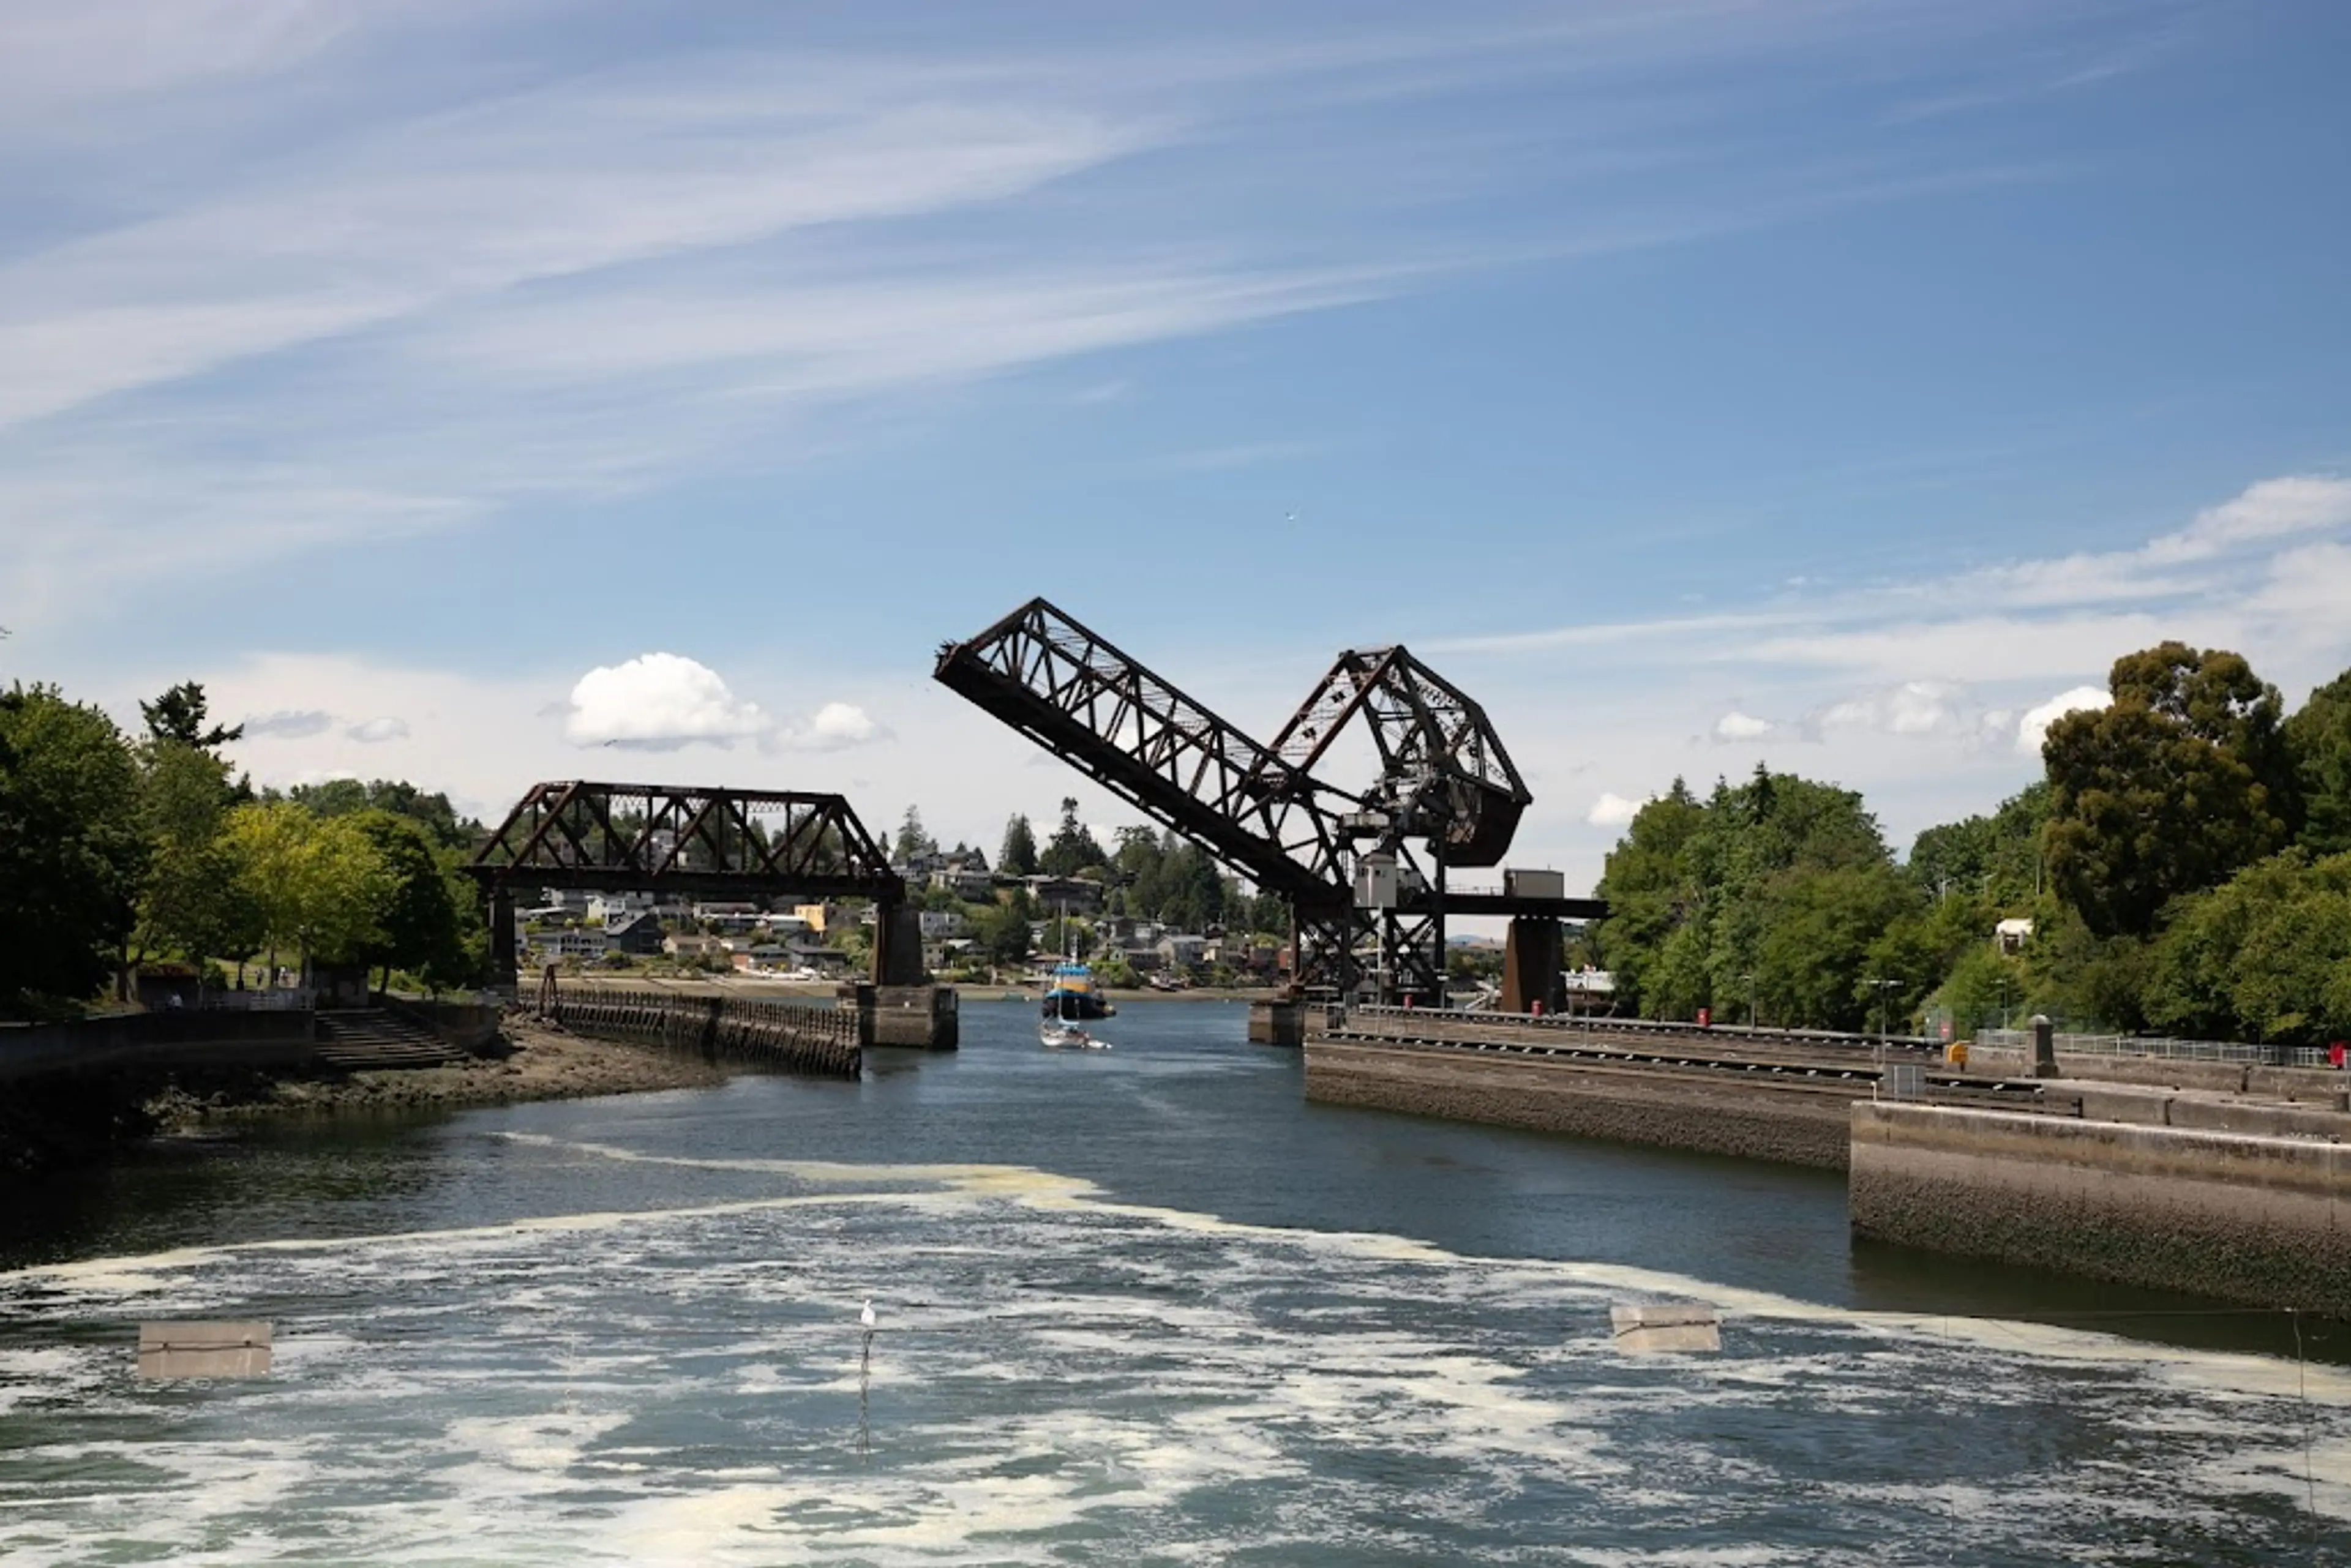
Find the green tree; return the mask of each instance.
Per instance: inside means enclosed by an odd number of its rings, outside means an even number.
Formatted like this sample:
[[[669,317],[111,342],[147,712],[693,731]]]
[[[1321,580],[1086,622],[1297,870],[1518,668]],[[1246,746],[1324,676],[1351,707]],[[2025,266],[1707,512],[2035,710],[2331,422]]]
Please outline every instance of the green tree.
[[[1034,903],[1025,889],[1014,889],[1003,900],[978,912],[973,921],[976,949],[990,962],[1002,967],[1017,968],[1025,965],[1031,946],[1031,927],[1036,916]]]
[[[342,778],[291,788],[286,797],[322,819],[376,810],[406,819],[422,828],[438,849],[470,852],[485,832],[482,823],[459,814],[444,792],[427,792],[409,781],[379,779],[363,782],[355,779]],[[629,831],[642,826],[642,816],[621,813],[614,824]]]
[[[454,870],[420,823],[382,810],[367,810],[345,819],[374,852],[383,867],[373,936],[361,944],[354,956],[383,971],[379,989],[389,989],[392,970],[396,967],[427,978],[437,988],[467,970],[465,904],[452,885]]]
[[[2159,1027],[2194,1035],[2309,1045],[2351,1035],[2351,852],[2314,860],[2295,848],[2248,866],[2220,886],[2182,900],[2152,952],[2144,994],[2148,1021]]]
[[[1892,865],[1799,870],[1774,879],[1761,894],[1761,932],[1752,968],[1761,1006],[1771,1017],[1809,1027],[1857,1030],[1877,1026],[1880,1002],[1874,981],[1883,978],[1924,990],[1914,977],[1878,974],[1872,965],[1873,948],[1882,934],[1912,906],[1916,894]],[[1902,997],[1886,998],[1888,1020],[1897,1023],[1908,1016]]]
[[[257,907],[240,880],[222,832],[231,800],[227,765],[210,751],[176,738],[152,738],[140,747],[141,814],[151,851],[138,896],[132,946],[140,959],[158,954],[175,954],[193,961],[201,976],[208,956],[241,958],[258,949],[261,939]]]
[[[2210,886],[2287,842],[2294,816],[2292,770],[2280,723],[2279,695],[2236,654],[2168,643],[2118,659],[2112,669],[2110,707],[2065,715],[2049,728],[2043,752],[2053,795],[2043,848],[2052,882],[2095,935],[2143,936],[2154,930],[2164,905],[2172,898]]]
[[[998,859],[998,870],[1007,876],[1024,877],[1039,874],[1038,851],[1030,823],[1025,814],[1015,813],[1008,821]]]
[[[117,964],[131,931],[149,847],[141,818],[138,769],[129,747],[111,719],[95,706],[68,702],[53,685],[17,686],[0,695],[0,1014],[20,1017],[78,1006],[97,993]]]
[[[1892,861],[1876,823],[1854,792],[1759,768],[1745,785],[1719,784],[1703,803],[1681,781],[1643,808],[1606,862],[1601,889],[1613,912],[1593,933],[1593,945],[1616,978],[1618,996],[1646,1017],[1687,1019],[1704,1007],[1734,1017],[1754,998],[1766,1022],[1850,1028],[1873,1009],[1871,946],[1924,902]],[[1904,977],[1910,995],[1922,994],[1938,977]]]
[[[353,816],[320,819],[287,800],[239,806],[230,813],[223,836],[236,863],[239,882],[254,902],[264,941],[273,949],[294,948],[309,962],[362,962],[382,938],[381,919],[392,898],[395,877],[365,830]]]
[[[1949,1010],[1954,1024],[1954,1039],[1973,1039],[1978,1030],[1989,1023],[2006,1025],[2013,1020],[2025,1002],[2029,983],[2022,960],[2002,954],[1988,938],[1969,947],[1954,960],[1931,998],[1932,1003]]]
[[[903,863],[919,855],[925,856],[935,854],[938,849],[935,841],[925,829],[917,808],[910,805],[904,813],[894,841],[892,857],[894,862]]]
[[[152,703],[141,702],[141,715],[152,740],[173,742],[185,747],[209,751],[242,738],[245,727],[208,725],[208,703],[202,684],[185,681],[166,690]]]
[[[2326,856],[2351,851],[2351,671],[2315,689],[2283,727],[2288,747],[2296,763],[2297,782],[2304,810],[2304,821],[2298,841],[2314,856]]]
[[[2042,831],[2048,816],[2052,790],[2044,779],[2005,801],[1990,816],[1980,815],[1922,831],[1914,841],[1906,867],[1923,893],[1937,899],[1961,894],[1980,897],[1995,909],[2011,912],[2027,906],[2040,894]]]
[[[1058,877],[1071,877],[1089,866],[1106,866],[1109,859],[1089,830],[1079,821],[1077,801],[1072,798],[1064,798],[1061,805],[1061,819],[1059,826],[1038,861],[1043,873]]]

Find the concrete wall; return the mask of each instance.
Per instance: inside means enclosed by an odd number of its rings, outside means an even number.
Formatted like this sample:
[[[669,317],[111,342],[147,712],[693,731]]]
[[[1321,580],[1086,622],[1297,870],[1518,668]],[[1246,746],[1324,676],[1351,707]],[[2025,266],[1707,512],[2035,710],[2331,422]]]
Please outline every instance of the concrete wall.
[[[2056,1052],[2060,1075],[2064,1079],[2257,1094],[2342,1107],[2351,1082],[2351,1074],[2329,1069],[2277,1067],[2230,1062],[2201,1061],[2105,1053],[2061,1051]],[[2014,1049],[1970,1047],[1969,1071],[2022,1076],[2030,1071],[2029,1053]]]
[[[1405,1112],[1615,1141],[1842,1169],[1847,1161],[1850,1090],[1767,1089],[1750,1084],[1680,1078],[1651,1068],[1617,1069],[1534,1059],[1476,1056],[1452,1051],[1310,1039],[1304,1048],[1307,1099],[1314,1102]]]
[[[384,998],[385,1009],[431,1030],[446,1043],[476,1055],[489,1053],[500,1037],[504,1009],[500,1005],[390,997]]]
[[[222,1010],[124,1014],[36,1026],[0,1026],[0,1081],[53,1074],[183,1065],[256,1067],[298,1066],[309,1061],[313,1048],[313,1021],[309,1013]]]
[[[2254,1304],[2351,1315],[2351,1145],[2309,1138],[2105,1123],[1864,1101],[1851,1106],[1850,1213],[1856,1235],[2152,1287],[2194,1291]]]

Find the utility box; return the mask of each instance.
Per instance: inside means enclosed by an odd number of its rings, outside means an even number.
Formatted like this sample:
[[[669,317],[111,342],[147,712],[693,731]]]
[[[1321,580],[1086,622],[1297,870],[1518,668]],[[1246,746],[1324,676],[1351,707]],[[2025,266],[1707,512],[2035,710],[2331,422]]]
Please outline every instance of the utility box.
[[[1557,871],[1506,868],[1503,873],[1504,889],[1507,895],[1513,897],[1561,899],[1565,897],[1564,873]]]

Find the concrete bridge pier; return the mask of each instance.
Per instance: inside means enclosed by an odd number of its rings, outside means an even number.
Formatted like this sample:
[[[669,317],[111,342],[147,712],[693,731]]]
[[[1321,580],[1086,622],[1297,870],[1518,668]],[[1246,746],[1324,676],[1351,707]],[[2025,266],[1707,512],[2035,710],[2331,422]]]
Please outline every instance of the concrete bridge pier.
[[[1255,1000],[1249,1004],[1248,1038],[1251,1043],[1279,1046],[1301,1047],[1304,1043],[1307,1004],[1300,1000]]]
[[[861,982],[840,987],[837,1006],[856,1012],[860,1046],[905,1047],[945,1051],[959,1048],[958,995],[952,987],[931,985],[876,985]]]
[[[1507,931],[1499,1010],[1505,1013],[1557,1012],[1562,997],[1563,941],[1561,919],[1548,915],[1520,915],[1513,917]]]

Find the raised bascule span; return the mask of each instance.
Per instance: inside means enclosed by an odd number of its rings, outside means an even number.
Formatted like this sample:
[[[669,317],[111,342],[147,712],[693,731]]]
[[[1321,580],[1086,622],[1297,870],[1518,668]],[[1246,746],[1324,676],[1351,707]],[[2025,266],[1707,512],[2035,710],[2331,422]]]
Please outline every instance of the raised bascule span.
[[[1502,892],[1455,893],[1446,885],[1449,869],[1499,866],[1531,796],[1479,705],[1401,647],[1343,652],[1270,745],[1260,743],[1041,597],[968,640],[942,646],[935,677],[1291,906],[1296,981],[1304,995],[1442,1007],[1447,914],[1505,915],[1514,919],[1506,990],[1520,1002],[1556,1000],[1560,921],[1604,916],[1601,901],[1564,897],[1555,883],[1536,892],[1506,872]],[[1350,789],[1317,775],[1351,726],[1366,731],[1378,760],[1374,778]]]

